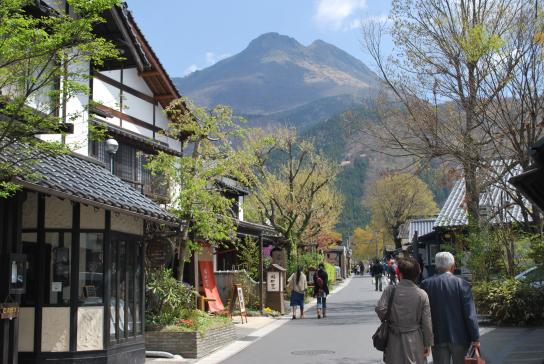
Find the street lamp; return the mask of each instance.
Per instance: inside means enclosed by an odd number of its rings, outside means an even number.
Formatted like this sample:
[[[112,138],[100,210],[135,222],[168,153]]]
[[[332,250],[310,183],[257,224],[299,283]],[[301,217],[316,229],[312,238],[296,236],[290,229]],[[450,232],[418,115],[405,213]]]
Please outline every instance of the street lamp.
[[[110,158],[110,171],[113,175],[114,173],[114,156],[118,150],[119,146],[118,142],[114,139],[110,138],[105,141],[105,149],[108,154],[109,154]]]

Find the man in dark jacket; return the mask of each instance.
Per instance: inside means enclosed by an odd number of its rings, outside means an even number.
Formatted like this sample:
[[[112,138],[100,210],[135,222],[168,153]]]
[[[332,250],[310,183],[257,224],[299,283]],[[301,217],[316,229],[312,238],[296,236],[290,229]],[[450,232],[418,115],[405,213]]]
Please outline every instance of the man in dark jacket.
[[[420,287],[427,292],[430,302],[434,339],[434,345],[432,349],[434,364],[450,364],[450,360],[455,364],[463,364],[465,355],[470,345],[479,346],[479,329],[473,297],[469,283],[459,277],[453,275],[455,264],[453,255],[448,252],[439,252],[435,258],[435,263],[438,274],[423,281]]]
[[[314,295],[318,300],[318,318],[320,318],[321,312],[324,319],[326,316],[326,298],[329,294],[328,279],[328,275],[324,268],[324,264],[320,263],[316,272],[314,276]],[[317,283],[319,278],[321,283],[319,286]]]
[[[378,291],[378,287],[379,287],[379,291],[382,291],[382,276],[384,272],[384,269],[382,264],[376,259],[375,263],[372,266],[371,271],[373,278],[374,276],[375,284],[375,290]]]

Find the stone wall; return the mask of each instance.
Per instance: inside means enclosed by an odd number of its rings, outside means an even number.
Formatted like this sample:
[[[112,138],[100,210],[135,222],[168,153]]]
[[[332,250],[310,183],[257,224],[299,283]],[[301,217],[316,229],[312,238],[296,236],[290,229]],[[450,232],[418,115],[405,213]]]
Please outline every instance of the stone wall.
[[[165,351],[174,354],[178,354],[185,358],[200,358],[207,355],[216,350],[235,340],[236,336],[235,334],[234,325],[230,324],[226,326],[208,330],[204,335],[192,332],[174,332],[146,331],[145,336],[146,350],[150,351]]]

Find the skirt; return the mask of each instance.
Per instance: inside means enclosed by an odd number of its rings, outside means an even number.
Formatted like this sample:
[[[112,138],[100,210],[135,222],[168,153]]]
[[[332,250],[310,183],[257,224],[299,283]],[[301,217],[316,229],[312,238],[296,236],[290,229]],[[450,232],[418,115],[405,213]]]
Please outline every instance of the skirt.
[[[297,292],[293,290],[291,293],[290,301],[290,305],[291,307],[296,306],[300,306],[302,309],[304,306],[304,294],[302,293]]]

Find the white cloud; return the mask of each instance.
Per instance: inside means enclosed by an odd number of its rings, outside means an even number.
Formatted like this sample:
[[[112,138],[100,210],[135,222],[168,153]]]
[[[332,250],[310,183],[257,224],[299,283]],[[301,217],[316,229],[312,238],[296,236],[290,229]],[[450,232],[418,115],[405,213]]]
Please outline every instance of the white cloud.
[[[223,54],[216,54],[213,52],[207,52],[205,57],[207,66],[210,66],[218,62],[223,59],[227,58],[231,55],[227,53]]]
[[[189,74],[201,69],[204,68],[211,66],[216,63],[223,59],[227,58],[231,55],[227,53],[223,54],[217,54],[213,52],[206,52],[205,55],[204,60],[205,58],[204,66],[198,66],[197,64],[193,64],[185,69],[184,74],[184,76],[189,75]]]
[[[340,30],[348,19],[357,11],[366,7],[367,1],[365,0],[317,0],[316,12],[314,18],[317,23],[323,26],[336,30]]]
[[[345,30],[359,29],[366,24],[371,23],[369,22],[387,23],[390,21],[388,15],[371,15],[373,16],[368,16],[361,18],[357,18],[350,21],[345,28]]]
[[[196,64],[192,64],[192,65],[186,68],[184,72],[184,76],[189,75],[189,74],[194,72],[198,70],[199,70],[199,68]]]

